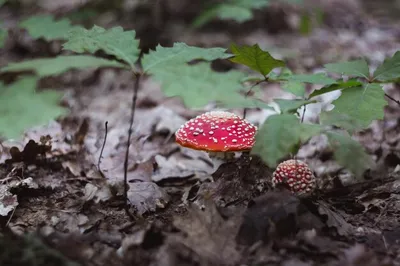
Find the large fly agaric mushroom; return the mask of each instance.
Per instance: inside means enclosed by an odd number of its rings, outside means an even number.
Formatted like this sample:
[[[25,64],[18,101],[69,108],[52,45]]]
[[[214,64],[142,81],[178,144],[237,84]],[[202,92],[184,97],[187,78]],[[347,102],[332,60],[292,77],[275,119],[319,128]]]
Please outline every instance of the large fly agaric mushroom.
[[[306,163],[302,161],[298,160],[291,159],[283,162],[279,164],[273,174],[272,183],[274,187],[281,185],[286,185],[287,189],[297,196],[307,196],[311,194],[315,190],[316,186],[316,179],[313,173]]]
[[[224,111],[212,111],[200,115],[188,121],[178,129],[175,134],[176,138],[176,142],[182,146],[193,149],[205,151],[208,153],[214,164],[214,172],[226,160],[233,158],[236,152],[250,151],[255,142],[255,136],[257,129],[257,127],[238,116],[232,113]]]

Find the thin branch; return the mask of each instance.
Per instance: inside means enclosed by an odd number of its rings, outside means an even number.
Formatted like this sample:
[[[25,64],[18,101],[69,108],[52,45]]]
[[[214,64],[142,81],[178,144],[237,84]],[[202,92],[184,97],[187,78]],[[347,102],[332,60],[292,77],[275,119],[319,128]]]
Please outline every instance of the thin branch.
[[[108,121],[106,121],[105,124],[105,135],[101,150],[98,160],[98,164],[97,165],[98,171],[102,171],[100,169],[101,161],[103,153],[107,138],[108,132]]]
[[[305,122],[304,121],[305,114],[306,110],[306,106],[308,105],[304,105],[304,106],[303,112],[301,118],[301,123]]]
[[[263,80],[260,80],[253,84],[248,90],[244,96],[246,98],[247,98],[255,87],[260,84],[264,82],[267,82],[268,80],[267,76],[266,78],[265,76]],[[246,117],[247,112],[249,108],[244,108],[243,113],[243,119],[247,118]]]
[[[125,156],[124,167],[124,197],[123,195],[124,201],[124,208],[127,215],[131,220],[135,220],[135,219],[134,215],[130,212],[129,208],[128,191],[128,180],[127,176],[128,168],[129,154],[129,150],[131,142],[132,131],[135,115],[138,91],[140,83],[141,74],[139,73],[134,73],[135,79],[131,106],[131,110],[130,123],[128,133],[128,137]]]
[[[400,101],[395,99],[389,95],[385,93],[385,96],[390,99],[390,100],[394,102],[398,105],[400,106]]]
[[[15,206],[8,220],[7,221],[5,226],[8,227],[8,226],[11,221],[11,219],[12,219],[17,208],[17,206]]]
[[[304,105],[304,107],[301,117],[301,121],[299,122],[303,123],[304,121],[305,114],[307,105]],[[296,154],[292,156],[291,154],[291,157],[293,157],[294,161],[295,159],[297,164],[297,152]]]

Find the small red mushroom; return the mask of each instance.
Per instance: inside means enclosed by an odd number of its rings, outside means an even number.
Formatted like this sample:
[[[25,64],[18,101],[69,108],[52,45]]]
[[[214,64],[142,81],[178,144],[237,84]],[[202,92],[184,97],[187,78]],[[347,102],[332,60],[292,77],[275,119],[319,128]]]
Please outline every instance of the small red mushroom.
[[[316,179],[313,173],[306,163],[303,162],[303,161],[291,159],[283,162],[279,164],[273,174],[272,183],[274,187],[278,185],[284,185],[294,194],[298,196],[305,196],[309,195],[313,192],[316,187]]]
[[[177,143],[184,147],[193,149],[206,151],[212,159],[218,158],[223,159],[219,164],[213,159],[214,169],[215,171],[225,159],[230,159],[234,157],[234,152],[250,151],[255,142],[255,135],[258,128],[235,114],[224,111],[211,111],[200,115],[188,121],[177,130],[175,134]]]

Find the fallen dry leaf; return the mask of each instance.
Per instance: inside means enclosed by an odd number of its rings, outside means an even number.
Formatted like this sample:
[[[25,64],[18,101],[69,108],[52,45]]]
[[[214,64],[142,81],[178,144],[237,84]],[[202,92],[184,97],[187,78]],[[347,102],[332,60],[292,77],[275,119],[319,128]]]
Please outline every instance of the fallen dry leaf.
[[[148,212],[154,212],[158,208],[162,209],[166,207],[170,199],[168,195],[164,190],[164,189],[160,187],[156,184],[152,182],[135,182],[133,183],[129,183],[128,197],[129,203],[136,207],[137,211],[141,214]]]
[[[18,206],[17,196],[10,193],[9,188],[7,185],[0,185],[0,216],[6,216]]]
[[[182,243],[209,264],[202,264],[205,265],[233,265],[239,261],[239,254],[236,248],[235,237],[238,227],[238,219],[224,220],[212,201],[207,201],[203,209],[201,209],[194,205],[188,209],[189,213],[187,217],[176,217],[173,223],[176,227],[187,235],[186,237],[178,237],[170,236],[170,241],[175,242]]]
[[[340,214],[336,211],[332,210],[333,207],[329,206],[327,203],[320,201],[317,202],[318,207],[318,211],[320,215],[324,216],[326,219],[326,224],[328,227],[335,228],[338,234],[342,236],[347,236],[353,232],[355,231],[354,227],[345,220],[341,214]]]

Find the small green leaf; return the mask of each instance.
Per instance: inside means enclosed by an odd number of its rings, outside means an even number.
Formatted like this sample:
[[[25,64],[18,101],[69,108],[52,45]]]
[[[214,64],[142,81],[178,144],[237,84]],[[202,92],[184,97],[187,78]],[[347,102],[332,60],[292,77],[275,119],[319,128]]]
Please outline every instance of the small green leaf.
[[[251,10],[249,8],[231,4],[220,4],[215,10],[215,16],[222,20],[229,20],[231,19],[240,23],[242,23],[249,20],[253,18],[253,14]]]
[[[393,57],[385,59],[383,63],[376,69],[373,75],[374,76],[374,80],[383,81],[383,82],[387,81],[391,81],[400,78],[400,51],[397,51],[393,56]]]
[[[268,52],[261,50],[257,43],[251,47],[246,45],[241,47],[232,44],[230,48],[235,57],[229,59],[230,61],[248,66],[250,68],[260,73],[264,76],[268,75],[273,69],[280,67],[284,67],[285,63],[272,57]]]
[[[7,30],[6,30],[2,28],[0,28],[0,48],[3,48],[5,44],[5,42],[8,36],[8,34]]]
[[[230,0],[234,3],[239,6],[255,9],[259,9],[265,7],[266,7],[271,4],[271,0],[254,0],[250,1],[246,0]]]
[[[282,82],[281,85],[282,89],[299,97],[303,97],[305,93],[305,88],[304,83],[293,81],[290,81],[286,82]]]
[[[244,22],[252,19],[253,17],[252,9],[258,9],[267,6],[271,0],[254,0],[250,1],[246,0],[231,0],[213,6],[207,9],[203,12],[193,21],[192,26],[196,27],[200,27],[211,21],[216,18],[223,20],[233,20],[239,23],[243,23]]]
[[[304,105],[306,105],[314,102],[316,101],[305,100],[295,99],[291,100],[285,99],[274,99],[274,100],[279,106],[282,114],[283,113],[294,113],[298,110],[297,109]]]
[[[300,31],[303,35],[307,35],[311,33],[312,31],[312,20],[311,15],[306,13],[301,16],[300,23]]]
[[[81,53],[88,52],[92,54],[99,50],[103,50],[106,54],[112,55],[128,64],[133,69],[135,68],[135,64],[138,59],[140,51],[139,48],[139,41],[135,38],[136,34],[135,31],[124,31],[122,27],[115,27],[108,30],[94,25],[92,29],[88,30],[81,28],[71,30],[68,34],[68,41],[62,46],[66,50],[70,50],[77,53]]]
[[[273,115],[267,118],[266,122],[260,128],[256,136],[256,142],[251,152],[258,155],[271,167],[275,167],[278,161],[290,153],[303,142],[307,141],[310,138],[321,133],[322,129],[319,125],[305,124],[300,123],[299,119],[295,115],[287,114],[282,114],[278,115]]]
[[[157,68],[167,68],[172,65],[180,64],[184,64],[191,61],[196,59],[200,59],[208,61],[219,59],[226,59],[232,55],[226,53],[226,48],[204,48],[189,46],[184,43],[174,43],[173,47],[163,47],[160,45],[157,46],[155,51],[151,51],[143,56],[142,63],[144,72],[153,72],[150,70]]]
[[[221,4],[208,9],[202,13],[197,17],[195,19],[192,23],[193,27],[197,28],[201,27],[216,18],[223,20],[227,20],[231,19],[236,21],[242,23],[249,20],[253,18],[253,15],[251,10],[247,8],[242,7],[229,4]]]
[[[282,82],[281,85],[282,89],[299,97],[303,97],[305,93],[305,84],[301,82],[295,81],[284,81],[286,82]],[[292,71],[290,69],[286,68],[284,68],[280,76],[284,76],[293,75]],[[280,78],[278,77],[274,77],[278,79]]]
[[[371,158],[365,151],[362,145],[358,142],[351,138],[351,136],[345,133],[327,132],[326,134],[331,145],[333,149],[334,153],[335,160],[341,165],[349,170],[354,174],[356,178],[362,178],[364,171],[368,169],[372,164],[373,162]]]
[[[251,97],[245,97],[237,92],[238,93],[234,92],[228,96],[220,99],[218,105],[218,106],[222,106],[226,108],[259,108],[263,109],[274,110],[273,108],[266,103],[258,99]]]
[[[37,78],[31,77],[25,77],[7,86],[0,82],[0,135],[6,138],[17,138],[29,127],[42,125],[47,123],[51,120],[66,114],[67,110],[61,107],[59,103],[62,97],[62,93],[54,91],[48,90],[40,92],[35,91],[37,80]]]
[[[335,79],[330,78],[323,73],[318,73],[314,74],[304,74],[288,75],[280,76],[280,80],[285,80],[293,82],[301,82],[315,84],[328,85],[336,83]]]
[[[82,27],[71,25],[71,21],[69,19],[65,18],[56,21],[52,15],[35,15],[37,16],[32,16],[20,22],[19,27],[26,29],[30,35],[35,39],[43,38],[47,41],[58,40],[62,40],[67,38],[67,35],[70,30],[81,28]]]
[[[346,130],[351,134],[358,130],[363,128],[359,121],[345,114],[341,113],[328,111],[328,112],[325,111],[320,113],[319,122],[320,120],[321,125],[330,126],[336,126]]]
[[[366,84],[362,86],[348,88],[342,91],[342,95],[336,100],[332,102],[335,106],[331,112],[337,113],[344,114],[357,121],[364,128],[368,127],[373,120],[383,119],[384,115],[384,107],[388,104],[384,97],[384,92],[382,88],[379,84]]]
[[[361,86],[363,83],[355,79],[351,79],[347,81],[339,80],[338,79],[337,83],[325,86],[320,89],[314,91],[310,94],[309,98],[310,98],[327,93],[338,90],[340,90],[353,87]]]
[[[328,71],[344,75],[357,77],[361,77],[368,78],[370,73],[369,72],[369,68],[367,63],[365,59],[360,59],[358,60],[328,64],[324,66]]]
[[[43,77],[57,75],[61,74],[71,69],[93,68],[106,67],[110,67],[125,68],[126,66],[116,61],[109,60],[95,57],[87,55],[73,55],[69,56],[58,56],[54,58],[43,58],[39,59],[27,60],[20,62],[15,63],[11,63],[4,67],[0,69],[0,73],[9,72],[35,72],[39,77]]]
[[[167,97],[172,97],[177,96],[181,97],[185,105],[194,108],[202,107],[210,102],[214,101],[218,102],[230,97],[242,97],[238,94],[235,96],[235,92],[242,90],[241,80],[245,77],[244,73],[237,71],[231,71],[222,73],[213,71],[208,62],[202,62],[194,65],[172,65],[167,68],[162,67],[152,68],[153,78],[161,83],[162,90]]]

